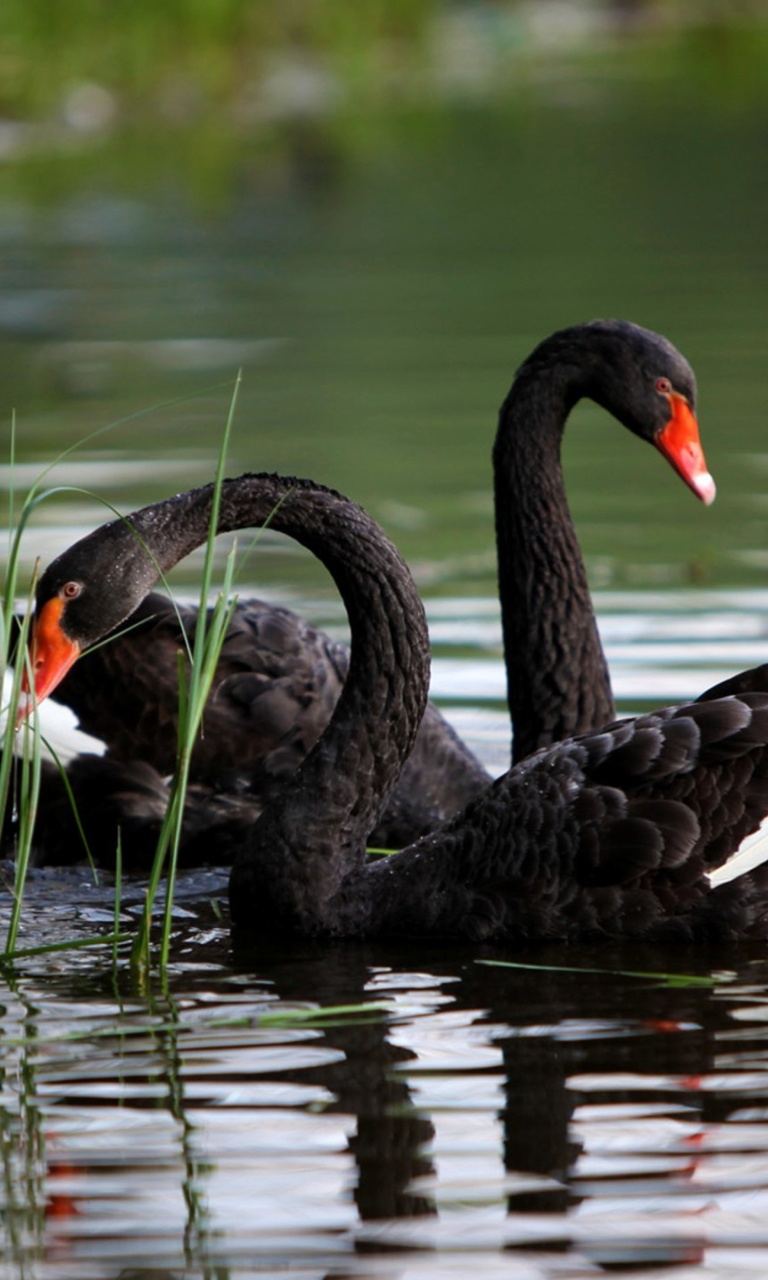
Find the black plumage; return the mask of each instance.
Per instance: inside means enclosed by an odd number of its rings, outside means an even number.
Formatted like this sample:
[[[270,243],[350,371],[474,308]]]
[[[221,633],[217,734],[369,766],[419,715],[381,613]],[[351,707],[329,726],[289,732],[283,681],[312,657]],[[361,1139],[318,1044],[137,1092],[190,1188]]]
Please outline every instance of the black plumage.
[[[329,724],[292,777],[241,836],[229,884],[233,922],[240,933],[350,937],[402,936],[511,941],[621,938],[671,940],[765,937],[768,932],[768,872],[761,868],[713,889],[709,877],[768,813],[768,668],[743,673],[696,702],[611,724],[538,750],[493,783],[444,825],[394,856],[370,862],[365,856],[365,840],[409,756],[428,697],[429,642],[423,609],[407,567],[379,527],[355,504],[312,482],[259,474],[224,482],[220,530],[244,527],[266,520],[313,551],[333,574],[348,613],[353,643],[349,671]],[[150,507],[95,533],[54,562],[39,581],[38,610],[63,599],[69,632],[93,643],[104,556],[121,558],[122,547],[150,547],[159,529],[175,528],[176,553],[184,554],[205,538],[212,497],[210,485]],[[135,565],[133,597],[146,591],[150,565]]]
[[[564,736],[602,725],[615,715],[609,678],[592,608],[585,571],[566,497],[560,461],[561,438],[570,409],[581,397],[591,397],[637,435],[659,447],[702,497],[712,496],[690,463],[664,446],[663,435],[678,402],[693,414],[696,381],[688,363],[664,337],[626,322],[600,321],[559,331],[540,344],[519,369],[500,413],[494,456],[499,583],[515,759]],[[251,803],[253,816],[285,783],[321,733],[339,696],[349,661],[347,650],[287,610],[248,600],[236,609],[193,760],[192,779],[201,787]],[[196,611],[186,606],[177,611],[165,598],[151,593],[123,624],[130,629],[77,661],[53,695],[73,709],[83,729],[105,741],[110,760],[144,762],[165,776],[174,766],[178,699],[177,652],[194,634]],[[428,707],[412,755],[370,837],[373,845],[397,846],[430,831],[486,788],[489,776],[434,707]],[[91,761],[77,769],[79,793],[86,808],[93,792],[104,815],[105,857],[112,851],[104,792],[114,795],[116,824],[140,821],[136,806],[127,806],[119,776]],[[99,610],[107,594],[122,601],[138,561],[131,548],[124,564],[105,567]],[[153,526],[156,550],[162,537],[171,560],[180,558],[171,521]],[[89,628],[102,625],[98,611]],[[211,842],[210,857],[220,857]]]

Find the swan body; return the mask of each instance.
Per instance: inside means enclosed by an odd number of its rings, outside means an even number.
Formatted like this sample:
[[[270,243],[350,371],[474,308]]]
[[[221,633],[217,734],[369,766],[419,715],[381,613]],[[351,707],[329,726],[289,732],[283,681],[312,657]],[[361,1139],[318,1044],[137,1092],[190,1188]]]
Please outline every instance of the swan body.
[[[225,795],[252,819],[294,772],[324,730],[340,694],[349,664],[349,647],[318,631],[291,611],[256,600],[238,601],[223,646],[200,734],[193,751],[190,775],[201,803],[189,815],[189,828],[211,828],[202,812],[204,796],[217,797],[216,806],[225,805]],[[86,807],[96,805],[102,820],[93,835],[93,847],[110,849],[109,796],[122,823],[141,823],[142,799],[148,795],[149,775],[135,765],[150,766],[158,775],[150,788],[157,801],[167,789],[162,779],[175,768],[178,724],[178,653],[192,650],[197,622],[197,607],[173,604],[168,598],[151,591],[128,619],[131,630],[73,665],[61,688],[63,701],[76,712],[81,729],[105,743],[110,761],[126,765],[125,771],[88,762],[73,771],[72,780]],[[490,777],[438,711],[429,704],[406,768],[369,838],[373,846],[397,847],[433,829],[487,786]],[[135,803],[128,803],[132,778],[143,778]],[[147,805],[144,816],[154,821],[159,804]],[[226,857],[217,846],[217,862]]]
[[[43,705],[41,712],[41,756],[53,763],[54,756],[66,766],[82,755],[102,756],[105,744],[100,738],[89,735],[80,728],[74,715],[66,706],[57,704],[52,700]],[[7,708],[11,702],[13,689],[13,670],[7,666],[3,674],[2,692],[3,708],[0,712],[0,735],[5,732],[7,720]],[[25,745],[23,735],[19,735],[14,744],[15,748],[22,751]]]
[[[300,541],[322,560],[336,581],[348,613],[353,644],[348,675],[328,726],[293,776],[245,833],[235,856],[230,885],[232,921],[240,934],[356,937],[403,936],[524,942],[534,940],[764,938],[768,932],[768,870],[760,868],[713,889],[710,879],[768,812],[768,666],[742,673],[692,703],[617,722],[540,749],[492,784],[444,826],[388,859],[366,861],[365,838],[410,753],[428,699],[429,643],[423,608],[406,565],[378,526],[348,499],[311,482],[266,475],[245,476],[224,483],[219,530],[239,528],[263,521]],[[213,496],[210,485],[154,505],[95,531],[51,564],[39,582],[32,662],[46,680],[56,643],[94,643],[105,626],[104,609],[119,599],[115,590],[102,599],[103,574],[117,572],[123,608],[130,613],[168,562],[156,565],[147,548],[168,546],[162,532],[172,525],[178,558],[204,540]]]

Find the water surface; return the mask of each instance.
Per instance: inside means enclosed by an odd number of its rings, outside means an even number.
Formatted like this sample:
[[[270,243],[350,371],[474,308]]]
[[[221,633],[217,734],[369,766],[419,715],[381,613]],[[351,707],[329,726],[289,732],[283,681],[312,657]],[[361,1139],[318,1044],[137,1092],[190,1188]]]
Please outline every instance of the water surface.
[[[488,463],[497,409],[520,359],[553,328],[599,315],[622,315],[668,333],[698,369],[703,440],[721,492],[705,511],[651,452],[591,406],[580,406],[564,441],[567,478],[621,710],[688,698],[737,669],[768,659],[766,382],[764,114],[758,108],[612,99],[601,88],[587,97],[493,110],[479,105],[407,116],[378,145],[356,150],[307,129],[264,167],[244,139],[231,145],[210,188],[195,187],[186,153],[137,174],[131,149],[110,145],[0,172],[0,368],[6,419],[18,408],[15,484],[23,486],[85,433],[116,424],[72,454],[51,481],[89,492],[59,493],[38,508],[24,541],[25,565],[54,554],[106,516],[99,498],[126,510],[210,478],[238,367],[244,372],[229,466],[312,475],[362,500],[402,547],[426,596],[434,648],[433,693],[496,774],[508,757]],[[181,883],[168,981],[131,974],[124,951],[114,965],[108,948],[25,958],[0,982],[0,1277],[63,1280],[115,1277],[329,1277],[437,1280],[474,1275],[554,1280],[629,1266],[650,1277],[764,1277],[768,1261],[765,948],[647,950],[642,948],[496,949],[348,945],[232,948],[226,920],[226,875],[198,872]],[[21,946],[110,932],[113,891],[80,872],[39,874],[28,885]],[[341,635],[346,622],[324,573],[286,542],[267,537],[244,563],[239,586],[289,603]],[[122,924],[135,929],[144,886],[125,886]],[[191,557],[174,581],[189,594],[200,565]]]

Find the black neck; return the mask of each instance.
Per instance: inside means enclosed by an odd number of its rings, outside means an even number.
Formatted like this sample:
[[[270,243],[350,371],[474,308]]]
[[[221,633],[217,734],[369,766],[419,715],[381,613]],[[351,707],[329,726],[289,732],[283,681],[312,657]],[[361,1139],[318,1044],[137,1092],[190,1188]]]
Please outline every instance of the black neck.
[[[613,719],[614,710],[609,677],[593,613],[584,564],[565,493],[560,456],[562,435],[567,417],[576,400],[589,392],[583,367],[563,362],[561,353],[554,352],[551,362],[541,358],[524,366],[503,405],[494,450],[495,501],[500,593],[510,712],[513,729],[513,761],[519,760],[538,747]]]
[[[312,482],[260,474],[223,482],[217,527],[219,533],[267,524],[303,544],[326,566],[338,586],[348,614],[352,640],[349,672],[331,721],[283,794],[263,812],[233,872],[232,903],[247,902],[251,924],[263,913],[266,923],[305,933],[328,931],[340,920],[339,892],[363,864],[365,839],[374,826],[410,752],[426,706],[429,678],[429,640],[423,607],[407,567],[388,538],[360,508],[338,494]],[[55,597],[67,582],[80,581],[82,590],[68,605],[68,623],[87,646],[112,630],[133,612],[160,576],[207,539],[212,517],[214,489],[209,485],[152,505],[98,529],[49,565],[38,587],[38,602]]]
[[[251,924],[261,911],[269,924],[278,919],[301,932],[316,931],[336,918],[335,900],[344,879],[363,861],[365,837],[374,824],[408,757],[426,705],[429,677],[429,644],[424,611],[407,567],[385,535],[356,505],[321,486],[269,476],[245,476],[224,484],[218,528],[219,533],[268,522],[271,528],[295,538],[322,561],[337,583],[348,614],[352,640],[350,665],[342,696],[327,729],[301,766],[288,789],[266,809],[252,831],[248,847],[234,868],[232,894],[248,901]],[[165,570],[205,540],[213,496],[208,486],[131,516],[132,525]]]

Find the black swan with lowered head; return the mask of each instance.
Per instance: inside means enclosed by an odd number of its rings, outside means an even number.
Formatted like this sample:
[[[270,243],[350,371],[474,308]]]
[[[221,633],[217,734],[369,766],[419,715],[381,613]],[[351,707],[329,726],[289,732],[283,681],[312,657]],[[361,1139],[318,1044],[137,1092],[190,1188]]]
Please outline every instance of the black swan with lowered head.
[[[560,460],[561,437],[571,408],[583,396],[597,401],[634,433],[654,444],[705,503],[714,498],[714,485],[704,463],[695,416],[695,379],[688,363],[664,337],[624,321],[599,321],[566,328],[543,341],[520,367],[501,411],[494,453],[499,581],[515,760],[538,747],[607,722],[615,714],[609,678],[591,604],[585,570],[567,502]],[[254,600],[238,605],[225,645],[192,765],[192,777],[204,794],[229,795],[245,816],[279,790],[320,735],[340,693],[348,663],[348,649],[311,628],[291,612]],[[105,741],[110,761],[131,763],[125,770],[87,760],[73,767],[73,777],[93,775],[94,791],[110,832],[109,795],[124,826],[162,813],[164,786],[150,771],[169,774],[174,766],[178,704],[177,652],[194,633],[197,611],[149,594],[126,624],[130,628],[74,665],[53,694],[74,711],[83,730]],[[370,839],[373,844],[400,845],[418,837],[461,808],[487,785],[489,776],[430,704],[403,774]],[[51,691],[64,669],[58,665],[42,691]],[[68,650],[67,663],[82,650],[77,644]]]
[[[538,751],[486,788],[462,813],[402,852],[370,863],[364,843],[413,746],[427,699],[430,647],[423,608],[406,565],[378,526],[349,500],[312,482],[267,475],[247,475],[223,484],[219,531],[247,527],[266,520],[316,554],[332,574],[348,611],[352,640],[348,677],[328,726],[288,784],[247,831],[232,868],[230,895],[233,922],[241,932],[353,937],[406,936],[512,940],[617,938],[674,939],[765,937],[768,932],[768,872],[763,868],[713,888],[709,878],[768,813],[768,667],[742,674],[699,701],[612,724]],[[154,505],[97,530],[51,563],[38,585],[32,662],[46,679],[58,645],[92,644],[138,603],[158,574],[205,539],[213,499],[210,485]],[[158,548],[159,567],[146,549]]]

